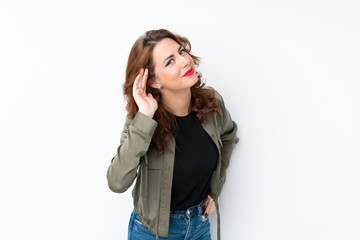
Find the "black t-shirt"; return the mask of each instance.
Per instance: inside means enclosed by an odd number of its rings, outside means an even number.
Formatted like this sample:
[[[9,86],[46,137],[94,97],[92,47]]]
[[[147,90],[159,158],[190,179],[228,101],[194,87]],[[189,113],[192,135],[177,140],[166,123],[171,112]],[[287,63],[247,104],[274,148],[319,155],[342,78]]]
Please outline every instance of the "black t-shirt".
[[[174,169],[172,187],[171,204],[170,211],[180,210],[184,210],[190,207],[198,204],[205,199],[209,188],[209,183],[213,170],[215,169],[218,158],[218,150],[212,139],[202,127],[200,122],[194,114],[190,113],[189,115],[183,117],[175,116],[178,126],[178,132],[175,138],[176,144]]]

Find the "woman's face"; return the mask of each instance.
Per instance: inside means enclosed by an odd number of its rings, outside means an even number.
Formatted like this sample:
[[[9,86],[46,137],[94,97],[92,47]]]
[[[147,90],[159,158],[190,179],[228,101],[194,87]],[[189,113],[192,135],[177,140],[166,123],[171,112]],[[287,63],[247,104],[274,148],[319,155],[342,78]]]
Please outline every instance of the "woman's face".
[[[155,67],[155,80],[152,86],[159,89],[162,85],[162,91],[170,91],[175,92],[190,88],[198,81],[198,78],[195,71],[195,65],[193,60],[191,56],[186,52],[184,48],[171,38],[164,38],[156,44],[153,50],[153,59]]]

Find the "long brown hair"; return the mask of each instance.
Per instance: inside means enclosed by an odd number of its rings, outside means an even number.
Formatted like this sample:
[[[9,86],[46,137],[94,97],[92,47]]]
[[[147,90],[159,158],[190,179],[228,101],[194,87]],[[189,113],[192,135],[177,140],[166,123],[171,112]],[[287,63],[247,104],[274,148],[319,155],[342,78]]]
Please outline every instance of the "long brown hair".
[[[166,149],[170,150],[167,146],[167,142],[172,135],[176,134],[177,130],[177,125],[174,116],[166,108],[162,102],[160,90],[150,86],[151,81],[154,79],[155,75],[154,68],[155,70],[152,53],[155,46],[158,42],[165,38],[171,38],[184,48],[187,53],[192,57],[196,66],[198,66],[200,62],[200,58],[190,53],[191,51],[191,45],[188,39],[179,35],[171,33],[171,32],[165,29],[147,31],[144,35],[143,35],[137,39],[132,48],[129,55],[126,71],[126,78],[123,87],[123,92],[127,103],[126,108],[129,118],[132,120],[138,111],[138,107],[132,94],[133,83],[141,68],[148,68],[149,73],[146,88],[146,93],[150,92],[157,101],[158,103],[158,108],[155,113],[153,119],[159,123],[154,133],[150,147],[159,155],[163,153]],[[189,110],[194,113],[201,123],[202,123],[208,119],[208,113],[212,110],[216,113],[220,113],[214,93],[214,89],[204,89],[205,84],[201,80],[201,73],[196,70],[196,75],[198,76],[198,80],[195,85],[191,87],[191,102]]]

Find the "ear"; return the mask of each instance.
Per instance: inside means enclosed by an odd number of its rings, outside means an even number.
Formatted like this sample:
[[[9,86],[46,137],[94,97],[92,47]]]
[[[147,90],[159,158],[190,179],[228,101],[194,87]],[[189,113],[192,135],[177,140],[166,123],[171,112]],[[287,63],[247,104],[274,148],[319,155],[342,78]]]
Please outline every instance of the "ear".
[[[150,85],[152,88],[161,89],[162,87],[160,83],[157,82],[159,81],[153,80],[150,82]]]

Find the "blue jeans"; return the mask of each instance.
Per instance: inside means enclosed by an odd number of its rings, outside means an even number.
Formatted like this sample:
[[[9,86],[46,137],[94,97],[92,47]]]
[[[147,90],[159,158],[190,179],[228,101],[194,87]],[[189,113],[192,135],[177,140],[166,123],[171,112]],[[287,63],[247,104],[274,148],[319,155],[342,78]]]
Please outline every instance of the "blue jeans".
[[[160,240],[165,240],[163,239],[172,240],[211,240],[210,225],[209,219],[204,217],[204,211],[203,206],[204,200],[198,205],[194,206],[182,211],[171,211],[170,214],[169,230],[168,237],[159,237]],[[141,222],[134,209],[129,222],[128,233],[128,240],[153,240],[157,237],[149,231]]]

